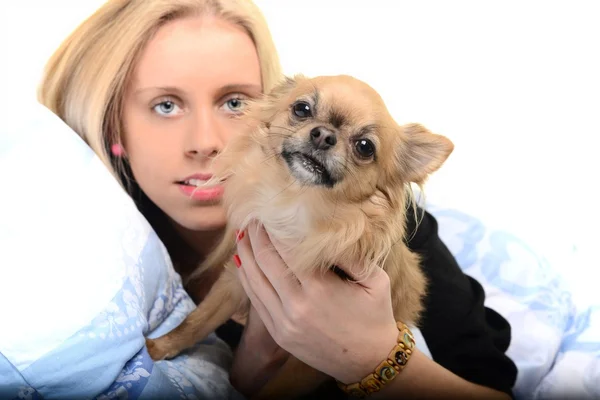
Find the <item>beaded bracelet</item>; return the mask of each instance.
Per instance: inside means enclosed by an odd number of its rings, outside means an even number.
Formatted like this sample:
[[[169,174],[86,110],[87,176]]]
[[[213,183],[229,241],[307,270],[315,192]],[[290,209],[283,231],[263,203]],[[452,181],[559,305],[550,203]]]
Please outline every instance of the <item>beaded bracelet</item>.
[[[399,333],[396,344],[389,354],[386,360],[383,361],[376,367],[374,372],[370,374],[359,382],[347,385],[338,381],[337,384],[344,392],[353,397],[364,398],[371,394],[379,391],[384,386],[391,381],[403,370],[411,356],[415,343],[412,333],[406,325],[401,322],[397,322],[397,326]]]

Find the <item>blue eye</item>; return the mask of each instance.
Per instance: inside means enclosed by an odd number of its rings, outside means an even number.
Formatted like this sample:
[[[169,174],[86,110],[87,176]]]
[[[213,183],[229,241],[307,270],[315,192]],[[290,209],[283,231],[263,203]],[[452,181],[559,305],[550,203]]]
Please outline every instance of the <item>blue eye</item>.
[[[175,111],[179,108],[173,101],[163,101],[153,106],[153,110],[159,114],[159,115],[168,116],[172,115],[176,113]]]
[[[224,105],[226,109],[225,111],[231,112],[237,114],[239,114],[244,108],[246,104],[245,98],[237,97],[232,97],[225,102]]]
[[[228,99],[228,104],[231,109],[238,109],[242,107],[243,105],[242,99],[234,98],[229,100]]]

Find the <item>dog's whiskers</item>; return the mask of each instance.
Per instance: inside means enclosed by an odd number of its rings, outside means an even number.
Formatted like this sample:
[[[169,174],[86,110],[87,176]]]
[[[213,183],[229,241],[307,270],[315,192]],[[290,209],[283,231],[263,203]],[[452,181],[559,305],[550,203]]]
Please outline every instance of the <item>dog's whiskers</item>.
[[[296,133],[296,130],[292,129],[288,127],[276,125],[271,125],[271,128],[281,129],[287,131],[291,133]]]

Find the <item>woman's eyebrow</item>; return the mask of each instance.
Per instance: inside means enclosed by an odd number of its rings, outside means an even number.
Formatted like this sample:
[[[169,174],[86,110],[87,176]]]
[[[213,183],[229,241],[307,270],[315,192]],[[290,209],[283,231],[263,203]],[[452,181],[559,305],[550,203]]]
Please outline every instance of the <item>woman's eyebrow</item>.
[[[236,84],[229,84],[224,86],[219,89],[219,94],[224,94],[234,92],[252,92],[261,93],[262,89],[261,85],[253,84],[238,83]]]
[[[247,92],[259,94],[262,90],[261,85],[244,83],[237,83],[235,84],[230,84],[223,86],[217,90],[219,96],[233,92]],[[150,86],[148,87],[143,87],[136,89],[134,93],[137,95],[142,94],[149,91],[155,91],[167,93],[182,94],[186,92],[180,88],[173,86]]]
[[[144,92],[151,91],[156,91],[168,93],[174,93],[178,94],[183,92],[180,88],[172,86],[152,86],[148,87],[143,87],[135,90],[135,94],[143,94]]]

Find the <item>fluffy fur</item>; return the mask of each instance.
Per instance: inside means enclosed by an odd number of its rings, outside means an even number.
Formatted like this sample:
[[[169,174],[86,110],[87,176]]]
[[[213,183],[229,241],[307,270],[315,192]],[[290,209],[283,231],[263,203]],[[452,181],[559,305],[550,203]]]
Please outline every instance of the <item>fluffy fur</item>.
[[[208,295],[178,328],[156,340],[146,340],[150,354],[155,359],[170,358],[202,339],[237,312],[248,310],[249,302],[234,272],[235,268],[230,261],[235,249],[235,229],[245,229],[250,220],[258,220],[274,238],[287,247],[294,262],[289,268],[294,274],[327,270],[334,265],[363,265],[364,269],[352,277],[361,280],[376,268],[383,268],[390,277],[395,317],[408,324],[418,325],[426,283],[417,258],[405,245],[405,214],[412,203],[410,183],[421,184],[442,165],[453,150],[452,141],[431,132],[419,124],[399,125],[393,120],[379,94],[364,82],[348,76],[308,77],[297,76],[285,80],[270,93],[250,105],[244,117],[253,128],[250,133],[236,138],[217,159],[214,172],[217,179],[226,179],[224,201],[229,218],[224,239],[194,274],[199,277],[209,269],[226,267]],[[278,398],[277,390],[293,393],[286,384],[274,383],[267,397]]]

